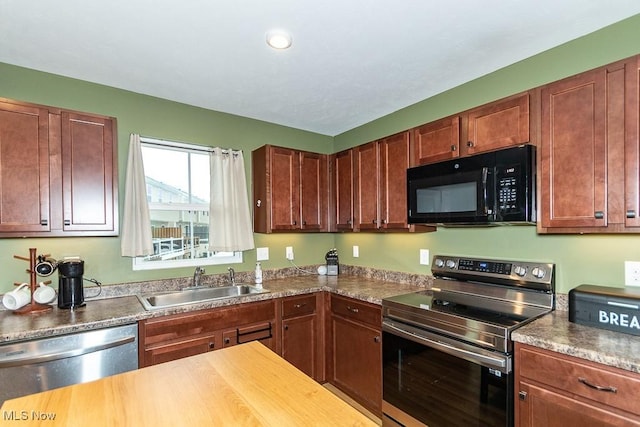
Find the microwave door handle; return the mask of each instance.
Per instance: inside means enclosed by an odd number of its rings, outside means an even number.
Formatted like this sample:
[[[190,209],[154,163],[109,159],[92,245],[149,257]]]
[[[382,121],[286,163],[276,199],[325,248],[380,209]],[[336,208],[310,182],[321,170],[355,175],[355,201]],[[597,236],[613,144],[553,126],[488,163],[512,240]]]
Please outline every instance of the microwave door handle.
[[[484,215],[487,216],[488,214],[488,191],[487,187],[488,173],[488,167],[483,167],[482,170],[482,185],[483,203]]]

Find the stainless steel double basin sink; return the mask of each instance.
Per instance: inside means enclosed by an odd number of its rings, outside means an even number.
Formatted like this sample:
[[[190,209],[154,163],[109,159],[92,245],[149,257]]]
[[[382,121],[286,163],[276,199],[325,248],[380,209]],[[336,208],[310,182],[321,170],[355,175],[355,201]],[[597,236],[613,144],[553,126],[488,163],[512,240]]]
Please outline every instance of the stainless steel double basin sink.
[[[166,293],[157,293],[145,295],[136,295],[143,306],[147,310],[152,310],[202,302],[232,298],[243,296],[266,293],[270,291],[245,284],[238,284],[238,285],[218,287],[189,288],[184,290]]]

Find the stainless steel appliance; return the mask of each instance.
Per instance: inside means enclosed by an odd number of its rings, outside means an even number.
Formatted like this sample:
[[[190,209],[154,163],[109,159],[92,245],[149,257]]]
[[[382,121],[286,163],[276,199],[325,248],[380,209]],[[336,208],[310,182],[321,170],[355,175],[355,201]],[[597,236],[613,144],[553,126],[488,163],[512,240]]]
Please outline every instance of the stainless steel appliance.
[[[138,368],[138,330],[136,324],[120,326],[11,344],[0,346],[0,406],[6,400],[38,392],[73,384],[86,382]]]
[[[550,263],[511,261],[436,255],[433,259],[432,272],[435,278],[432,289],[383,299],[383,425],[470,426],[511,426],[513,422],[513,345],[509,335],[518,327],[553,310],[555,302],[555,265]]]
[[[407,169],[408,211],[408,222],[441,225],[484,225],[505,223],[516,224],[534,224],[536,220],[535,196],[536,180],[535,147],[531,145],[521,146]]]
[[[84,289],[83,285],[84,261],[77,259],[59,261],[57,265],[59,277],[58,296],[58,308],[71,309],[84,306]]]

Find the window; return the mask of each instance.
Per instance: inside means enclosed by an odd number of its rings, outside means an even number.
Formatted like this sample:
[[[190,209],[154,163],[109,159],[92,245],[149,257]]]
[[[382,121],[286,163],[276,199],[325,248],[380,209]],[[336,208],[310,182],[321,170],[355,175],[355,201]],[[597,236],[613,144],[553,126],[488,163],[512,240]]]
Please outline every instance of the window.
[[[148,256],[134,258],[133,270],[170,268],[217,264],[240,263],[242,259],[242,252],[217,252],[209,250],[209,211],[210,189],[210,168],[209,155],[206,147],[192,146],[184,144],[161,142],[141,137],[143,158],[145,173],[147,198],[149,205],[154,253]]]

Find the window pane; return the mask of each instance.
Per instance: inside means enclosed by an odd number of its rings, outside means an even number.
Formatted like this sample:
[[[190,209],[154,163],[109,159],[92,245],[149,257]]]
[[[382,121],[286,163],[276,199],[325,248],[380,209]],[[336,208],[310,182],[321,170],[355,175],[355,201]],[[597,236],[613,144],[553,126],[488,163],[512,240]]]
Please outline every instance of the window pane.
[[[191,177],[192,193],[194,197],[192,203],[209,203],[210,199],[210,165],[209,156],[206,154],[191,154]]]
[[[147,184],[147,194],[149,202],[158,203],[189,203],[189,176],[188,172],[189,160],[189,154],[185,152],[150,147],[142,145],[142,150],[145,173]]]

